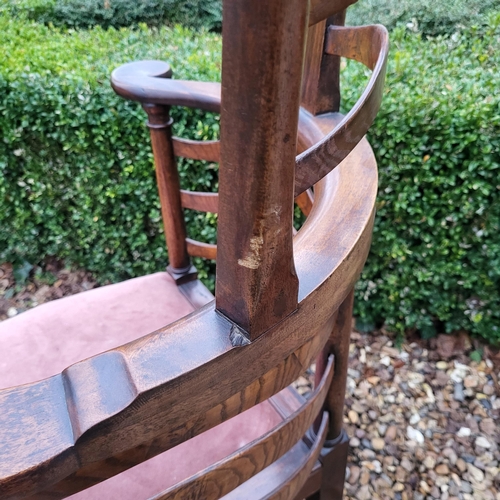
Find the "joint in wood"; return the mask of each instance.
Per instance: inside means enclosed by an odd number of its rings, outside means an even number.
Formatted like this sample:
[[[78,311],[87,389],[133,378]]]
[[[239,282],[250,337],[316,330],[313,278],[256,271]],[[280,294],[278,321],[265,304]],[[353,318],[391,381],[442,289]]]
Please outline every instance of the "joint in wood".
[[[174,280],[177,285],[179,286],[186,283],[196,280],[198,276],[196,267],[190,263],[189,265],[183,268],[175,268],[169,265],[166,270]]]
[[[234,347],[239,347],[251,344],[251,342],[245,331],[233,323],[230,333],[230,341]]]

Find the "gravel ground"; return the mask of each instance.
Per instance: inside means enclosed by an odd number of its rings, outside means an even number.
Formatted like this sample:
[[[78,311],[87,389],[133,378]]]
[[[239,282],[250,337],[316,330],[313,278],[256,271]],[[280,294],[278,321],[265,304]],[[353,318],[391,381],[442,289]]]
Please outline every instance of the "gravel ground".
[[[471,341],[465,333],[454,336],[441,335],[429,341],[414,339],[396,348],[390,335],[379,332],[368,334],[353,332],[351,338],[347,395],[344,421],[350,438],[350,450],[345,493],[347,499],[363,500],[378,499],[413,500],[435,499],[450,500],[500,500],[500,386],[500,353]],[[44,302],[90,289],[96,285],[90,274],[82,271],[70,272],[55,261],[47,264],[44,270],[32,270],[25,284],[16,286],[12,267],[8,264],[0,265],[0,321]],[[297,381],[300,392],[306,393],[310,391],[311,370]]]

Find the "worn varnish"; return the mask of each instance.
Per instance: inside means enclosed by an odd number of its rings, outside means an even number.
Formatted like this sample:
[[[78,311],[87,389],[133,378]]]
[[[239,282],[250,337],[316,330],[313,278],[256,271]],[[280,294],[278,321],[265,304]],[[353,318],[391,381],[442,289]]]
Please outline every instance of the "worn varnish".
[[[146,60],[123,65],[112,73],[112,86],[120,96],[139,101],[147,112],[170,262],[168,269],[182,293],[197,309],[188,316],[123,346],[82,361],[48,379],[0,391],[0,498],[58,499],[79,492],[139,464],[226,421],[265,400],[269,400],[282,422],[238,451],[158,495],[157,499],[203,498],[302,499],[340,500],[342,493],[348,444],[342,421],[354,287],[369,252],[377,186],[376,162],[365,135],[380,105],[388,46],[387,33],[381,26],[343,27],[346,9],[355,0],[278,0],[256,3],[249,0],[224,0],[224,19],[222,84],[174,80],[169,64]],[[170,106],[187,106],[221,113],[221,141],[198,142],[171,136]],[[220,163],[220,194],[181,191],[176,162],[178,156]],[[339,57],[354,59],[374,71],[360,100],[345,117],[340,114]],[[192,241],[185,231],[183,208],[219,213],[218,246]],[[218,260],[215,299],[198,279],[190,255]],[[310,400],[297,399],[289,385],[317,359],[317,384]],[[292,220],[294,200],[308,217],[294,237]]]

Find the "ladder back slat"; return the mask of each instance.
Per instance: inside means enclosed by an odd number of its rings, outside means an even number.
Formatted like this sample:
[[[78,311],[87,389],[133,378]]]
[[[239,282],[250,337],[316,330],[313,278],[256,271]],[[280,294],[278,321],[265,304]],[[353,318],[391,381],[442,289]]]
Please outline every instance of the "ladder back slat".
[[[181,190],[181,202],[183,207],[189,209],[206,212],[218,213],[218,193],[195,192],[193,191]]]
[[[260,473],[221,499],[223,500],[239,500],[243,499],[262,500],[289,500],[294,499],[304,486],[319,458],[326,436],[329,418],[327,412],[322,413],[321,426],[311,446],[306,445],[304,441],[299,441],[289,452]]]
[[[181,138],[179,137],[172,137],[174,153],[177,156],[197,160],[201,160],[213,162],[219,162],[220,158],[220,141],[216,140],[212,141],[199,141]]]
[[[209,244],[186,238],[187,250],[189,255],[202,258],[215,260],[217,257],[217,246],[213,244]]]
[[[333,356],[331,356],[320,383],[309,400],[301,407],[275,428],[231,455],[179,484],[156,496],[152,500],[181,500],[187,498],[202,498],[206,500],[216,500],[225,495],[276,461],[293,447],[304,435],[320,412],[325,400],[333,375]]]

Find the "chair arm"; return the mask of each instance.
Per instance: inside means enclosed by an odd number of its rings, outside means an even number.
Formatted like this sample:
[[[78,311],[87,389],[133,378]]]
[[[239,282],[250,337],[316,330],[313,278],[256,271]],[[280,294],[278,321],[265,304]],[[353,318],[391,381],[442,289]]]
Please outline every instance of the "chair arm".
[[[202,109],[207,111],[220,112],[221,87],[220,83],[210,82],[201,82],[171,79],[172,73],[169,63],[151,60],[133,62],[122,65],[113,71],[111,77],[111,84],[115,92],[122,97],[146,104],[158,104],[183,106]]]

